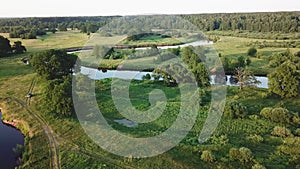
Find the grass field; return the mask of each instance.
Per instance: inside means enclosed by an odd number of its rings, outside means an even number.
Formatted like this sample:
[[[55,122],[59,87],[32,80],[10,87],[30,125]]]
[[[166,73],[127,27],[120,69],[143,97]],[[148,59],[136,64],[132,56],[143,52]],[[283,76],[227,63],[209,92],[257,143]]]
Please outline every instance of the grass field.
[[[15,41],[21,41],[23,45],[27,48],[28,52],[36,52],[47,49],[57,49],[75,47],[81,47],[85,45],[89,38],[89,36],[78,31],[68,31],[64,32],[56,32],[55,34],[49,33],[48,32],[46,36],[39,37],[36,39],[29,39],[9,38],[12,44]],[[8,38],[10,36],[6,33],[0,33],[0,35],[1,35]]]

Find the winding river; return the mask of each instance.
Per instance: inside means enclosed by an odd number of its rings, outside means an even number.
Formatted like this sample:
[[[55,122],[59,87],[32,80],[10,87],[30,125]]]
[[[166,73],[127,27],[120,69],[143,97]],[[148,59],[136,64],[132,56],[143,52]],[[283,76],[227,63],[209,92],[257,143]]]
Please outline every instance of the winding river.
[[[94,80],[99,80],[108,78],[112,78],[129,79],[142,80],[142,77],[147,74],[153,75],[152,74],[154,73],[150,72],[132,71],[128,71],[110,70],[104,71],[93,68],[83,67],[82,65],[81,69],[81,73],[88,76],[90,78]],[[268,88],[268,79],[267,77],[259,76],[254,76],[258,79],[257,80],[261,82],[260,84],[256,85],[256,87],[261,88]],[[237,86],[240,84],[235,83],[231,83],[229,79],[230,79],[230,75],[227,75],[227,79],[226,84],[228,86]],[[216,76],[212,75],[211,78],[211,84],[215,84],[214,80]]]
[[[19,158],[21,154],[20,152],[17,152],[13,150],[17,145],[21,145],[24,146],[24,137],[20,131],[13,127],[8,125],[4,124],[2,120],[0,120],[0,134],[1,132],[0,139],[0,168],[7,169],[12,169],[19,165],[20,165],[20,160]],[[2,114],[0,111],[0,119],[2,119]]]

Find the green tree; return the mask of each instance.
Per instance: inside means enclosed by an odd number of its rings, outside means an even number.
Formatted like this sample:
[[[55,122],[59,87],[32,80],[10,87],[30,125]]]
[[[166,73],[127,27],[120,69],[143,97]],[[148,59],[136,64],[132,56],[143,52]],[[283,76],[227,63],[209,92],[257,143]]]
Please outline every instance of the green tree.
[[[269,80],[268,84],[269,90],[269,92],[279,95],[282,98],[289,98],[297,96],[299,93],[299,76],[300,78],[299,70],[296,65],[289,60],[285,61],[285,62],[275,69],[275,71],[268,75]]]
[[[0,57],[4,57],[9,55],[12,51],[11,44],[10,46],[10,41],[6,38],[0,35]]]
[[[32,57],[31,62],[37,73],[41,76],[48,80],[58,79],[62,79],[63,77],[73,73],[74,71],[74,66],[78,57],[77,56],[72,54],[66,54],[68,53],[64,50],[56,50],[50,49],[52,50],[47,50],[36,54]]]
[[[46,86],[44,90],[45,102],[44,107],[49,111],[64,115],[65,116],[71,116],[74,111],[73,107],[72,92],[72,85],[71,83],[72,79],[72,75],[69,75],[65,76],[61,79],[56,79],[48,81]]]
[[[206,67],[205,66],[204,62],[206,59],[204,53],[200,52],[195,53],[194,50],[201,51],[201,48],[195,49],[194,49],[191,47],[184,47],[182,50],[181,59],[186,63],[188,67],[195,76],[195,78],[198,84],[198,86],[209,86],[210,84],[210,80],[209,73]]]
[[[253,47],[252,47],[248,49],[247,54],[249,56],[255,57],[257,54],[257,49]]]
[[[248,113],[246,106],[243,105],[243,104],[236,101],[234,101],[226,103],[224,110],[224,116],[231,119],[242,118],[244,118]]]
[[[13,53],[19,54],[23,53],[27,51],[25,47],[26,46],[23,46],[21,41],[17,41],[13,43],[15,44],[12,46]]]

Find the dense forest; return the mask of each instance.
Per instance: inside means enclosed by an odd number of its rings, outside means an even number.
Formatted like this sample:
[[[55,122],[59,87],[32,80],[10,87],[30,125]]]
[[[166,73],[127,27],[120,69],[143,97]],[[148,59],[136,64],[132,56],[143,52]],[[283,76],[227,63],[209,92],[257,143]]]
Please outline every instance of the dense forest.
[[[232,13],[224,14],[226,13],[220,14],[205,14],[185,15],[182,17],[187,19],[197,26],[202,30],[207,31],[219,30],[223,31],[234,30],[243,30],[261,32],[277,32],[288,33],[299,32],[300,21],[300,12],[278,12],[274,13],[250,13],[238,14]]]
[[[223,31],[233,31],[237,30],[241,31],[258,32],[267,32],[290,33],[299,32],[300,20],[300,12],[276,12],[272,13],[251,13],[235,14],[237,13],[208,14],[180,15],[185,19],[186,19],[198,27],[201,31],[212,31],[216,30]],[[84,33],[95,33],[99,28],[108,23],[115,18],[121,17],[119,16],[98,16],[96,17],[58,17],[26,18],[4,18],[0,19],[0,32],[10,33],[11,38],[33,39],[37,36],[45,35],[47,31],[55,33],[57,31],[66,31],[68,28],[73,29],[77,29]],[[155,24],[156,22],[152,22],[151,24]]]

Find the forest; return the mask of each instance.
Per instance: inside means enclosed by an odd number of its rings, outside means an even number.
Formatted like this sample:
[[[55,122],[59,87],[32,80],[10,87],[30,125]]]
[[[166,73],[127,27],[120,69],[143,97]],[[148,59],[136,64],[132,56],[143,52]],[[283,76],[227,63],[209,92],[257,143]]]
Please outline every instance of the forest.
[[[246,13],[240,14],[236,13],[224,14],[203,14],[183,15],[179,15],[194,24],[202,31],[244,31],[253,32],[292,33],[299,32],[298,27],[299,29],[300,13],[298,12],[277,12],[273,13]],[[46,32],[66,31],[68,28],[73,29],[77,29],[84,33],[95,33],[100,27],[121,16],[102,16],[100,17],[69,17],[31,18],[0,18],[0,32],[9,33],[11,38],[18,38],[29,39],[36,38],[36,36],[41,36],[46,34]],[[159,20],[158,23],[162,23]]]

